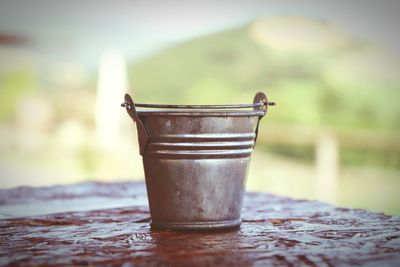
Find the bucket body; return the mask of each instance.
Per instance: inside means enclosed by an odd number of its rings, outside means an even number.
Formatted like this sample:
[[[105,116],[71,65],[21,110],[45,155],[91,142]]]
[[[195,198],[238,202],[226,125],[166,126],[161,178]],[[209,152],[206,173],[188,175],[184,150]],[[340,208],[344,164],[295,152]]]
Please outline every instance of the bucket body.
[[[167,110],[137,111],[134,120],[141,123],[147,136],[144,139],[138,125],[138,132],[145,173],[145,178],[151,217],[151,228],[162,229],[192,230],[201,229],[216,229],[238,227],[241,221],[240,216],[245,189],[245,184],[250,161],[250,156],[254,147],[259,121],[266,112],[262,110],[256,109],[244,111],[231,111]]]

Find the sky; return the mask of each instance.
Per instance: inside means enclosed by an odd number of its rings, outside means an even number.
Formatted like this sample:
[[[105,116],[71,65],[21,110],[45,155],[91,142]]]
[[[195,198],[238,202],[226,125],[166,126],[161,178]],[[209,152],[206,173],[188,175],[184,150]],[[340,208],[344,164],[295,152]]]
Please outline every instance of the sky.
[[[152,0],[142,1],[125,1],[121,0],[111,1],[82,1],[72,0],[68,1],[46,0],[27,1],[15,0],[0,0],[0,33],[24,36],[29,40],[28,47],[55,59],[69,57],[77,58],[83,62],[90,64],[96,64],[101,53],[108,49],[120,49],[130,61],[135,61],[170,45],[200,36],[238,26],[260,17],[269,16],[292,15],[308,17],[332,23],[362,39],[394,52],[400,54],[400,36],[397,32],[397,27],[400,23],[400,1],[392,0],[373,1],[369,0],[328,1],[314,0],[280,0],[196,1],[156,1]]]

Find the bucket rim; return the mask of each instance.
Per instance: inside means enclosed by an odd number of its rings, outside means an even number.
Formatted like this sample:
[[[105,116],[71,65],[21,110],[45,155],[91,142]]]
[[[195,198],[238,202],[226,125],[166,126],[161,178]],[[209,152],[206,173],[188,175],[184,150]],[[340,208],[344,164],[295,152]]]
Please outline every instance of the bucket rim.
[[[235,110],[226,110],[222,111],[218,110],[137,110],[138,116],[184,116],[203,117],[207,116],[208,117],[250,117],[255,116],[260,117],[264,116],[266,112],[262,110],[245,110],[241,111]]]

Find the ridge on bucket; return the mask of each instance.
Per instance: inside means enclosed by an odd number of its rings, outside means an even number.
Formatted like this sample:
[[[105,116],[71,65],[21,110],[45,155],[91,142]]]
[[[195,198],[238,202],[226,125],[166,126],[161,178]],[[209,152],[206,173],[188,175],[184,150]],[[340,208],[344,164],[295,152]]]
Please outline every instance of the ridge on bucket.
[[[257,138],[259,122],[268,111],[268,106],[276,104],[269,101],[264,93],[259,92],[255,96],[252,104],[220,105],[167,105],[134,103],[129,94],[125,94],[125,101],[121,105],[125,107],[130,117],[136,122],[140,151],[143,161],[146,185],[151,217],[151,227],[157,229],[191,230],[232,228],[240,226],[241,221],[240,216],[250,158]]]

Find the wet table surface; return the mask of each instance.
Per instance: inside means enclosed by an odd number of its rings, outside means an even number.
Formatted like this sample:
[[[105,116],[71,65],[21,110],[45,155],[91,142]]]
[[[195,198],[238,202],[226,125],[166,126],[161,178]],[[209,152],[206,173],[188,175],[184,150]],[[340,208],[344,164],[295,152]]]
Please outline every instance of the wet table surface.
[[[268,265],[291,266],[339,266],[356,265],[381,266],[400,266],[400,218],[361,210],[339,208],[319,202],[292,199],[263,193],[247,193],[242,213],[243,222],[239,230],[220,232],[197,232],[151,231],[149,225],[150,218],[148,210],[144,183],[85,183],[76,185],[41,188],[23,187],[0,191],[0,265],[28,266],[33,265],[56,266],[67,265],[158,266],[264,266]]]

